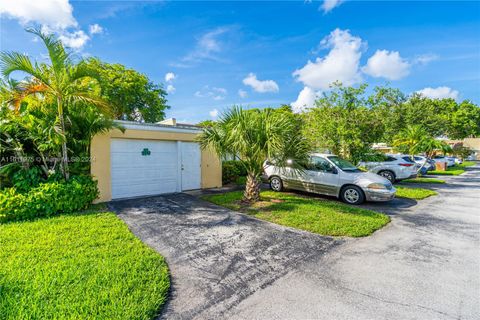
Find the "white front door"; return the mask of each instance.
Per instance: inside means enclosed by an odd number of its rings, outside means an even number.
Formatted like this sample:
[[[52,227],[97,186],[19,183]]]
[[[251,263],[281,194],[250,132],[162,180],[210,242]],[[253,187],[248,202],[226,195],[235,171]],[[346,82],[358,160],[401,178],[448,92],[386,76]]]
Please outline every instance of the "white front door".
[[[180,153],[181,161],[180,159],[181,167],[181,187],[182,191],[187,190],[200,189],[201,185],[201,156],[200,147],[198,143],[190,142],[179,142],[181,151]]]

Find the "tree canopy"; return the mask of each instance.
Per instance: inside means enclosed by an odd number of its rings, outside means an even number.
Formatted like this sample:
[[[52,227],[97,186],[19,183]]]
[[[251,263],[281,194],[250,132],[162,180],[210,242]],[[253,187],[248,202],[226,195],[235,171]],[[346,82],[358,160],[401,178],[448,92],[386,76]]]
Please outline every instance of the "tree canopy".
[[[159,85],[155,84],[145,75],[119,64],[112,64],[103,62],[96,58],[91,58],[86,61],[86,65],[99,74],[98,80],[102,89],[101,95],[112,107],[113,116],[115,119],[150,122],[157,122],[165,119],[165,110],[169,108],[166,98],[167,92]]]

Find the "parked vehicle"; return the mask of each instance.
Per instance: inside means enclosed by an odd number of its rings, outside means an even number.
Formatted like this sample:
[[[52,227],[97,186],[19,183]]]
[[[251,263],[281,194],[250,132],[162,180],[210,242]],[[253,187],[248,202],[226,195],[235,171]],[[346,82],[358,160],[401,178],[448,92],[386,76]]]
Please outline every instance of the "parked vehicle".
[[[302,166],[303,170],[294,169],[293,166],[282,167],[278,167],[267,161],[264,166],[264,179],[268,181],[272,190],[276,191],[280,191],[285,188],[327,195],[334,196],[349,204],[359,204],[365,201],[389,201],[395,197],[396,190],[388,180],[377,175],[359,170],[358,168],[349,162],[335,155],[315,153],[311,154],[309,162]]]
[[[463,162],[463,160],[456,157],[446,157],[448,158],[446,159],[453,160],[456,165],[464,163]]]
[[[455,165],[455,160],[450,157],[447,157],[443,155],[437,155],[432,159],[436,162],[445,162],[447,163],[447,167],[450,167]]]
[[[369,172],[375,173],[387,179],[391,182],[399,181],[417,176],[417,170],[418,168],[416,164],[411,158],[411,156],[398,154],[397,155],[391,154],[387,154],[383,160],[384,161],[370,161],[366,162],[362,161],[357,165],[366,167]]]
[[[435,170],[435,161],[433,161],[433,160],[423,156],[416,155],[415,157],[414,155],[414,161],[416,162],[417,166],[422,167],[422,166],[428,171]]]

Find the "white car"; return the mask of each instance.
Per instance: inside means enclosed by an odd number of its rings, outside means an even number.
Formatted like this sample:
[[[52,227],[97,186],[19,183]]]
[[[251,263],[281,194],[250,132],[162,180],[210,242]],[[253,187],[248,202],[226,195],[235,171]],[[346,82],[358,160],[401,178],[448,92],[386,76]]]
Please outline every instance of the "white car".
[[[423,166],[427,171],[434,170],[435,170],[435,163],[434,161],[423,156],[415,155],[414,158],[415,163],[416,163],[419,168]]]
[[[366,168],[370,172],[375,173],[387,179],[393,183],[402,180],[415,177],[417,176],[417,169],[420,167],[410,158],[412,157],[408,155],[394,154],[387,154],[383,160],[384,161],[367,161],[369,162],[361,161],[357,166],[362,166]]]
[[[437,155],[432,159],[436,162],[441,162],[439,163],[445,162],[447,163],[447,167],[450,167],[455,165],[455,160],[453,158],[444,156],[445,155]]]
[[[345,202],[351,204],[359,204],[365,201],[389,201],[395,197],[396,190],[388,180],[372,173],[363,172],[349,162],[334,155],[328,154],[312,153],[309,162],[300,170],[296,169],[291,166],[283,167],[279,167],[267,161],[264,163],[264,174],[263,179],[268,181],[272,190],[276,191],[280,191],[286,188],[333,196],[341,199]]]

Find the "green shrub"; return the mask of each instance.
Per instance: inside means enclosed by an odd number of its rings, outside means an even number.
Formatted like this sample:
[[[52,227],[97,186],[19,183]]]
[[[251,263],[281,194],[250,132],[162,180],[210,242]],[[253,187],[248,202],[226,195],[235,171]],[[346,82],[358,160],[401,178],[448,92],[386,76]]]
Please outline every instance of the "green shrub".
[[[21,169],[14,173],[12,178],[13,186],[18,192],[23,193],[28,191],[33,188],[38,186],[42,182],[44,182],[41,169],[35,166],[28,169]]]
[[[228,161],[224,161],[222,164],[222,180],[223,184],[226,184],[237,180],[237,178],[242,176],[246,176],[247,174],[246,170],[240,161],[236,160],[232,160]]]
[[[26,193],[22,193],[13,188],[6,189],[0,192],[0,221],[22,220],[35,218],[44,216],[48,217],[63,212],[73,212],[85,208],[93,202],[98,196],[97,183],[87,176],[76,176],[71,178],[68,182],[58,182],[60,181],[42,183],[31,189]]]

